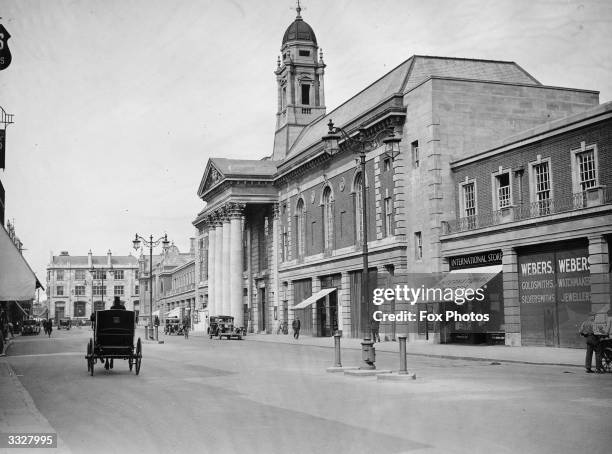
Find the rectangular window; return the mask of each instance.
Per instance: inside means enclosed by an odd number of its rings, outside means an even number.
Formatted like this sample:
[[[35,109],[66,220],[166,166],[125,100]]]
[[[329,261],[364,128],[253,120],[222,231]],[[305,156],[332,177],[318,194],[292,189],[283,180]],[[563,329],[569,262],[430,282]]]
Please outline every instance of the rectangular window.
[[[301,87],[301,103],[304,105],[310,105],[310,85],[306,84],[302,84]]]
[[[506,208],[511,205],[510,177],[510,173],[504,173],[495,177],[497,193],[497,205],[498,209]]]
[[[93,279],[97,280],[101,280],[106,278],[105,273],[105,271],[101,270],[94,270],[93,273]]]
[[[135,270],[134,273],[134,277],[137,281],[139,278],[139,270]]]
[[[139,285],[135,285],[135,292],[134,290],[135,295],[139,295]]]
[[[462,186],[463,217],[467,219],[467,228],[476,228],[476,208],[475,191],[475,187],[474,183],[467,183]]]
[[[123,280],[124,278],[124,270],[115,270],[114,273],[114,279],[119,280]]]
[[[308,57],[310,56],[310,51],[308,50],[299,50],[299,56]]]
[[[64,287],[62,286],[56,286],[56,295],[59,296],[63,296],[64,294]]]
[[[145,292],[148,292],[149,290],[149,286],[148,281],[145,281]]]
[[[590,188],[597,186],[597,179],[595,157],[595,153],[593,149],[587,151],[578,153],[576,154],[577,164],[578,162],[579,178],[580,188],[583,192]]]
[[[287,228],[283,226],[282,241],[282,261],[286,261],[288,260],[289,252],[288,235]]]
[[[539,164],[535,164],[533,167],[535,187],[535,200],[537,203],[537,209],[540,215],[546,215],[551,213],[551,183],[549,165],[550,162],[546,161]]]
[[[122,285],[118,285],[120,286],[114,286],[114,295],[117,296],[123,296],[124,294],[124,286]]]
[[[415,232],[414,236],[415,240],[415,259],[420,261],[423,257],[422,236],[421,232]]]
[[[388,197],[384,199],[385,219],[385,236],[387,237],[393,235],[393,215],[392,198]]]
[[[106,291],[106,286],[96,285],[94,285],[93,288],[93,295],[96,296],[106,296],[107,292]]]
[[[75,273],[75,279],[78,280],[84,280],[85,278],[85,270],[76,270]]]
[[[56,270],[56,280],[61,281],[65,280],[64,279],[64,270]]]
[[[420,166],[419,145],[418,141],[415,141],[411,143],[412,158],[413,166],[414,168],[418,168]]]
[[[75,288],[75,296],[84,296],[85,294],[85,286],[80,285],[76,285]]]

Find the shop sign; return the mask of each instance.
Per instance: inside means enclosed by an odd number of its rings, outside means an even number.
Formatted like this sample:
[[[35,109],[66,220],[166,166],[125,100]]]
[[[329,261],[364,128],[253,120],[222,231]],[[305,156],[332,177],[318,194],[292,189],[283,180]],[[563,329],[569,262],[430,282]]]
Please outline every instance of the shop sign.
[[[489,251],[476,254],[452,257],[449,260],[450,270],[454,270],[477,267],[481,266],[498,265],[502,264],[502,251]]]

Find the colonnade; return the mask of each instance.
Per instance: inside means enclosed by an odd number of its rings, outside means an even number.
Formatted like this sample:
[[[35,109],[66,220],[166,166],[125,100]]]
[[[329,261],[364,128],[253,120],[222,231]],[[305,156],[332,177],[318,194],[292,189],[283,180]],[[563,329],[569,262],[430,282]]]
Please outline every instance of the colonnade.
[[[207,220],[209,228],[208,281],[208,302],[209,316],[222,315],[230,315],[234,317],[234,323],[236,327],[244,327],[242,298],[243,294],[242,288],[243,246],[242,220],[245,204],[235,203],[229,203],[210,215]]]

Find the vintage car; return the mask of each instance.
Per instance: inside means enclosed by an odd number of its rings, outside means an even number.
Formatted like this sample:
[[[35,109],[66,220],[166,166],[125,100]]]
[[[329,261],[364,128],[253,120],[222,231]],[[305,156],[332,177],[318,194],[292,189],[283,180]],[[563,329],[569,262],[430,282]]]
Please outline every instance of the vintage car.
[[[246,333],[243,328],[236,328],[234,325],[234,317],[221,315],[219,316],[211,316],[209,319],[210,324],[208,332],[210,340],[213,336],[218,336],[218,339],[225,337],[229,339],[235,338],[241,340]]]
[[[167,318],[165,321],[164,334],[171,335],[182,335],[183,333],[183,327],[178,318]]]
[[[39,323],[35,320],[32,319],[22,320],[21,333],[23,335],[31,335],[36,334],[37,336],[40,332],[40,327]]]
[[[71,319],[67,318],[60,318],[58,321],[58,327],[57,325],[58,330],[61,329],[71,330],[70,329],[72,324]]]

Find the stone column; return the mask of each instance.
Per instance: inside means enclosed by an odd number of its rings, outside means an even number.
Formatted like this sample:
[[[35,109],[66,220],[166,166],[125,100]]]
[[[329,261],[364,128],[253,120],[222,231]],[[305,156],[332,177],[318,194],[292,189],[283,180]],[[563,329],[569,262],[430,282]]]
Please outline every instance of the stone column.
[[[234,316],[234,323],[236,327],[244,327],[244,319],[242,307],[242,267],[243,263],[242,234],[242,217],[244,204],[231,204],[228,212],[230,220],[229,229],[230,227],[229,250],[229,280],[229,298],[230,308],[229,315]]]
[[[208,242],[209,251],[208,254],[208,312],[209,316],[216,315],[215,300],[214,296],[216,284],[215,280],[216,242],[216,232],[214,223],[209,223]]]
[[[272,242],[271,249],[272,249],[270,265],[271,277],[270,285],[273,290],[273,294],[270,299],[270,308],[277,307],[277,315],[278,319],[272,324],[278,324],[282,319],[282,302],[280,296],[279,269],[278,271],[280,250],[279,249],[279,207],[278,203],[274,203],[272,209],[273,213],[272,232]],[[276,330],[276,325],[272,327]]]
[[[222,224],[222,247],[223,253],[221,259],[222,274],[221,281],[222,290],[221,291],[221,299],[222,315],[230,315],[231,308],[230,297],[230,220],[226,211],[224,212]]]
[[[351,333],[351,315],[350,292],[350,274],[346,271],[341,273],[341,287],[338,291],[338,327],[343,333],[343,337],[350,337]]]
[[[214,294],[212,295],[213,301],[213,306],[215,310],[215,315],[222,315],[223,310],[222,301],[222,280],[223,270],[222,266],[223,246],[223,230],[222,223],[218,217],[215,222],[215,250],[214,273]]]
[[[509,346],[521,346],[521,328],[520,311],[517,252],[511,247],[502,248],[503,280],[504,325],[505,327],[505,344]]]
[[[317,336],[318,326],[317,314],[316,309],[317,305],[317,301],[314,301],[310,307],[311,311],[312,323],[312,336],[315,337]],[[321,279],[316,276],[312,278],[312,295],[313,295],[321,291]]]
[[[591,310],[600,313],[606,312],[610,307],[610,279],[609,246],[604,236],[600,235],[593,235],[588,237],[589,245],[588,245],[591,291]]]

